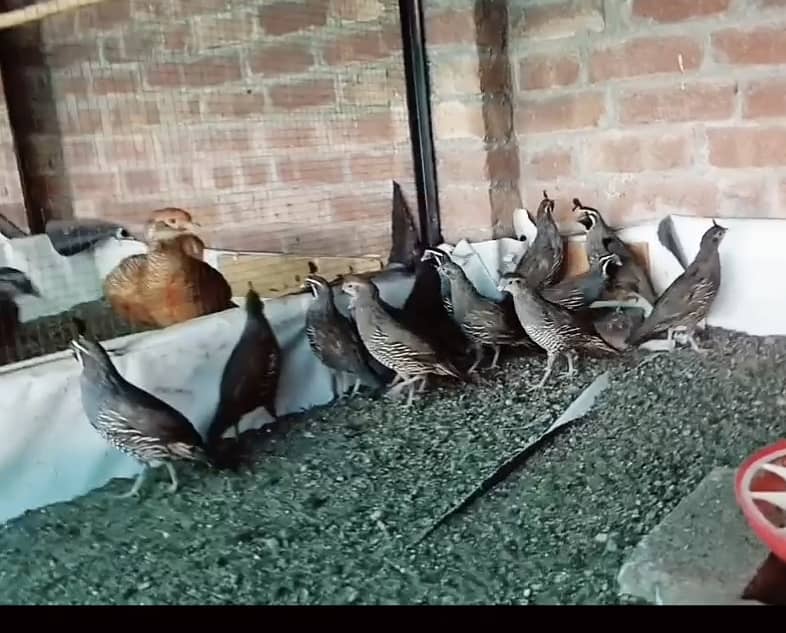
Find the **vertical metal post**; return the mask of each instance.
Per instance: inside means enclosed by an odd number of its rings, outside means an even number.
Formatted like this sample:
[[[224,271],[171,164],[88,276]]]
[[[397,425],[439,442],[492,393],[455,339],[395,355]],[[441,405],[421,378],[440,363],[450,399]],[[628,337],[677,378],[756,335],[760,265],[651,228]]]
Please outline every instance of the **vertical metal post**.
[[[417,195],[421,240],[425,246],[434,246],[442,241],[437,186],[437,182],[430,102],[430,88],[426,55],[426,45],[423,24],[423,10],[421,0],[399,0],[403,47],[407,99]]]

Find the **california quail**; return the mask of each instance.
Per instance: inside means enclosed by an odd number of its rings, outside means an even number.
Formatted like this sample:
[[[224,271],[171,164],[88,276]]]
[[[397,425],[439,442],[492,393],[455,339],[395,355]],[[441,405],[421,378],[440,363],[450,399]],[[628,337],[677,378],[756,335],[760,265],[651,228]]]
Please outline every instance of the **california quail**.
[[[451,293],[451,288],[450,281],[444,275],[439,274],[440,284],[440,294],[443,305],[447,314],[452,316],[453,312]],[[451,257],[448,253],[440,249],[426,248],[421,258],[422,261],[432,260],[436,262],[437,272],[439,266],[439,262],[446,258]]]
[[[578,198],[573,198],[574,211],[580,210],[577,220],[587,229],[586,242],[586,250],[590,266],[598,262],[603,255],[613,253],[619,256],[622,262],[620,269],[615,272],[614,287],[624,291],[633,291],[640,295],[651,304],[655,302],[656,295],[646,271],[640,266],[630,249],[608,226],[597,209],[583,206]]]
[[[436,270],[436,263],[432,258],[415,262],[415,278],[412,290],[401,308],[397,308],[388,304],[380,296],[378,303],[395,319],[416,335],[424,340],[436,351],[439,356],[447,359],[460,370],[468,367],[472,362],[469,353],[470,343],[459,326],[450,315],[441,293],[442,281]]]
[[[510,293],[513,297],[516,313],[524,329],[531,339],[547,352],[547,365],[543,378],[534,388],[542,387],[550,374],[554,363],[561,353],[567,357],[569,367],[567,376],[572,376],[575,370],[574,365],[577,349],[590,353],[617,354],[616,350],[605,343],[597,334],[582,326],[571,312],[561,307],[546,301],[521,277],[508,276],[501,279],[498,290]]]
[[[502,344],[537,349],[536,345],[531,341],[519,323],[515,313],[511,314],[499,303],[482,295],[467,277],[463,269],[446,255],[440,259],[437,270],[450,284],[450,291],[452,299],[452,315],[475,348],[475,361],[467,373],[472,373],[481,362],[483,346],[488,345],[494,349],[494,356],[490,368],[496,368]]]
[[[390,315],[381,305],[377,287],[370,281],[352,275],[345,278],[341,288],[350,298],[351,308],[354,314],[360,336],[369,352],[380,363],[396,372],[397,379],[402,381],[394,390],[398,391],[409,385],[408,406],[412,403],[416,381],[420,380],[419,392],[424,390],[428,374],[442,375],[463,378],[459,371],[447,358],[441,357],[427,341],[412,332],[402,323]]]
[[[537,288],[552,285],[560,273],[564,258],[564,244],[558,228],[553,218],[554,201],[549,199],[544,190],[544,198],[539,205],[536,219],[537,235],[522,257],[516,267],[514,274],[524,278],[532,287]]]
[[[648,316],[628,337],[628,344],[637,345],[659,333],[667,331],[667,340],[671,340],[675,330],[685,330],[690,346],[696,351],[703,351],[694,339],[694,332],[699,322],[706,317],[719,289],[721,281],[721,268],[718,248],[728,230],[714,222],[702,237],[699,250],[693,261],[681,275],[677,277],[656,301],[652,311]]]
[[[383,381],[370,366],[368,353],[353,322],[340,313],[334,302],[333,289],[325,279],[315,274],[310,274],[304,282],[312,291],[314,299],[306,311],[306,333],[311,349],[320,361],[333,371],[332,379],[334,394],[339,395],[344,389],[339,390],[339,379],[346,373],[354,376],[353,396],[358,392],[362,380],[376,389],[382,387]]]
[[[126,498],[137,494],[149,469],[165,465],[171,479],[170,493],[177,492],[178,482],[172,461],[197,461],[212,465],[200,435],[185,416],[173,407],[150,393],[125,380],[117,370],[105,349],[96,341],[87,336],[83,321],[76,319],[78,334],[70,343],[70,348],[82,368],[80,383],[82,405],[89,422],[103,438],[115,448],[139,461],[144,466],[130,491],[118,497]]]
[[[577,310],[586,308],[602,297],[614,269],[620,266],[622,262],[619,256],[608,252],[592,263],[589,270],[582,274],[573,277],[567,278],[552,286],[540,289],[541,296],[548,301],[570,310]]]
[[[41,296],[38,290],[24,272],[15,268],[9,267],[0,267],[0,344],[5,345],[12,345],[15,340],[20,323],[19,318],[19,307],[16,300],[20,295]]]
[[[212,449],[228,428],[233,427],[239,438],[239,421],[246,414],[263,406],[274,421],[278,417],[275,406],[281,367],[281,349],[274,333],[264,313],[264,304],[250,282],[245,303],[246,318],[244,328],[225,365],[220,386],[219,403],[207,433],[207,444]]]

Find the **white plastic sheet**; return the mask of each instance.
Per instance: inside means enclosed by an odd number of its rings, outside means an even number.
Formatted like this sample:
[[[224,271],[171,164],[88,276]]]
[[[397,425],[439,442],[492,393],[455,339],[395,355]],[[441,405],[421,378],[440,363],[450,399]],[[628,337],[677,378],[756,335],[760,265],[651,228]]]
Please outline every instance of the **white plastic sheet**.
[[[136,463],[106,445],[89,425],[82,411],[78,383],[79,367],[67,351],[0,368],[0,398],[6,411],[0,419],[0,522],[17,516],[27,510],[82,495],[116,477],[133,477],[140,469]],[[183,411],[201,433],[205,431],[215,408],[222,369],[244,325],[244,311],[234,309],[161,330],[138,334],[107,342],[108,349],[122,349],[115,361],[122,375]],[[778,220],[741,220],[725,218],[719,222],[730,229],[721,247],[723,274],[721,292],[708,320],[709,324],[761,335],[786,333],[786,302],[778,278],[786,222]],[[24,321],[70,308],[73,304],[100,298],[102,277],[126,255],[145,250],[140,243],[110,239],[93,249],[65,259],[56,253],[45,236],[0,241],[0,265],[12,265],[26,271],[47,297],[44,301],[25,299],[21,306]],[[284,350],[283,372],[277,407],[282,414],[297,411],[328,402],[332,397],[329,371],[312,355],[304,334],[304,314],[311,296],[305,294],[265,301],[265,310]],[[460,242],[451,250],[483,293],[495,296],[499,270],[508,268],[526,249],[526,243],[511,238],[477,243]],[[660,293],[682,270],[675,258],[657,240],[657,223],[624,230],[620,235],[625,241],[649,243],[654,288]],[[689,260],[695,256],[701,236],[712,220],[674,216],[676,236]],[[411,289],[413,278],[393,269],[375,278],[384,299],[394,306],[402,306]],[[240,428],[258,427],[268,420],[263,412],[246,417]],[[337,292],[340,309],[346,310],[346,296]],[[208,251],[205,258],[215,265],[216,251]]]

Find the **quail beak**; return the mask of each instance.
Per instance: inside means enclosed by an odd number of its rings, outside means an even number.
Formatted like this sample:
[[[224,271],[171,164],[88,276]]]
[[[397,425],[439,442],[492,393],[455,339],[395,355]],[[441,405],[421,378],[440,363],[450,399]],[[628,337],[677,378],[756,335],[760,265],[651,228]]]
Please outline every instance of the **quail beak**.
[[[37,287],[31,283],[28,289],[27,290],[28,294],[35,297],[41,298],[41,294]]]
[[[591,230],[592,222],[587,211],[583,211],[578,215],[577,220],[586,230]]]

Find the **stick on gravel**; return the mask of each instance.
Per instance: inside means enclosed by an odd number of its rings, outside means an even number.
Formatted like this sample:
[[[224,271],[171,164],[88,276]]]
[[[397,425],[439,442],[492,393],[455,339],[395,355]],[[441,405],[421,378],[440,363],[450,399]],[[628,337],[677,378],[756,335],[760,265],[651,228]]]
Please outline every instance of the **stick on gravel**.
[[[439,527],[454,516],[464,511],[475,501],[505,479],[522,464],[543,441],[551,436],[557,431],[564,428],[569,424],[585,416],[591,409],[597,396],[608,387],[609,383],[608,371],[599,376],[579,395],[550,427],[536,439],[512,455],[491,474],[487,477],[462,500],[441,516],[414,541],[413,546],[421,543]]]

